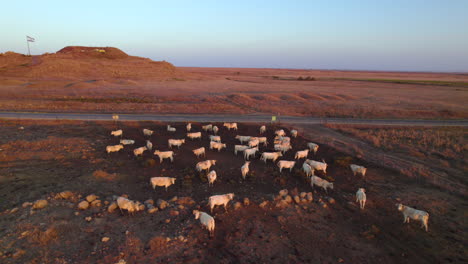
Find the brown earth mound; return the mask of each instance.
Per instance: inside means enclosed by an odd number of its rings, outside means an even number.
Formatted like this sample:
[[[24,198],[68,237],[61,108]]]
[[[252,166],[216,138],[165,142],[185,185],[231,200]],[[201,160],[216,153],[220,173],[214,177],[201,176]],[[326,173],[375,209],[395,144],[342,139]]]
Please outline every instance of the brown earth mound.
[[[78,80],[101,79],[164,80],[184,77],[186,74],[180,72],[170,63],[163,61],[156,61],[146,58],[130,56],[119,49],[111,47],[94,47],[68,46],[53,54],[47,53],[36,56],[28,56],[12,52],[8,52],[0,54],[0,77],[6,77],[25,78],[39,80]]]

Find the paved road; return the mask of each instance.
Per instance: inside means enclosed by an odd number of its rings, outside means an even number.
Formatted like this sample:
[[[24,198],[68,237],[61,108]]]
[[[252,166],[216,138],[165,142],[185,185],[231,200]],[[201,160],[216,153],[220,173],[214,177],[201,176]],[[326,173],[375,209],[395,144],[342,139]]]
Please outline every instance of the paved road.
[[[328,118],[306,117],[281,116],[279,119],[282,123],[301,124],[321,124],[325,123],[336,124],[356,124],[379,125],[410,126],[468,126],[468,120],[404,120],[366,119],[344,118]],[[190,115],[186,114],[170,115],[146,114],[119,114],[119,121],[151,121],[174,122],[185,122],[189,121],[194,122],[254,122],[258,123],[271,121],[271,116],[261,115]],[[80,113],[45,113],[23,112],[0,112],[0,119],[19,119],[72,120],[112,120],[112,114],[100,114],[96,113],[92,114]]]

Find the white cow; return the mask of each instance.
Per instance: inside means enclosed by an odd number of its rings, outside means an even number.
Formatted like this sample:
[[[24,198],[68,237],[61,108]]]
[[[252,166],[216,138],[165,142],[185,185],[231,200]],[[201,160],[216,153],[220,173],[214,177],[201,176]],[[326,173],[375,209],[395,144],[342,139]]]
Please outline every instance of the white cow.
[[[275,144],[274,147],[275,151],[281,151],[283,154],[287,152],[288,150],[292,149],[292,147],[289,143],[287,144]]]
[[[282,169],[285,168],[289,168],[291,173],[292,171],[292,170],[295,165],[296,161],[291,161],[282,160],[278,161],[277,165],[279,168],[280,172],[282,172]]]
[[[189,122],[186,126],[187,132],[190,132],[192,128],[191,122],[190,124]]]
[[[283,156],[281,152],[263,152],[261,156],[261,160],[262,160],[266,163],[267,160],[272,160],[274,163],[278,158]]]
[[[208,170],[212,167],[211,166],[216,164],[216,160],[207,160],[199,162],[196,165],[196,169],[199,173],[200,172],[204,170]]]
[[[210,135],[209,137],[210,141],[212,141],[216,142],[221,143],[221,138],[220,136]]]
[[[122,139],[120,140],[120,144],[125,145],[131,145],[135,143],[135,142],[134,140]]]
[[[231,129],[238,130],[237,123],[224,123],[223,126],[225,126],[229,130]]]
[[[154,132],[154,131],[147,129],[143,129],[143,132],[144,136],[151,136]]]
[[[123,133],[124,132],[120,129],[121,130],[111,131],[111,135],[116,137],[118,136],[122,137]]]
[[[226,148],[226,144],[221,143],[212,141],[210,143],[210,149],[217,149],[218,151],[219,153],[221,149]]]
[[[252,147],[257,147],[259,145],[259,141],[258,138],[254,137],[253,137],[249,140],[248,145],[249,147],[254,148]]]
[[[194,132],[190,133],[187,133],[187,137],[193,140],[193,139],[197,138],[201,140],[202,134],[201,136],[201,132]]]
[[[257,138],[259,142],[260,143],[261,143],[265,146],[269,145],[268,144],[267,137],[257,137]]]
[[[214,236],[215,226],[215,221],[213,217],[208,214],[204,212],[201,212],[197,210],[194,210],[193,213],[195,217],[195,219],[200,219],[201,224],[209,231],[210,237],[212,237]]]
[[[255,156],[256,152],[260,150],[259,149],[258,147],[254,147],[256,148],[251,148],[244,150],[244,159],[249,160],[252,155],[255,159]]]
[[[292,137],[297,138],[298,132],[297,130],[291,130],[290,132]]]
[[[169,148],[172,148],[172,146],[177,146],[179,150],[180,148],[180,146],[185,143],[185,139],[168,139],[168,144]]]
[[[304,172],[308,178],[312,176],[313,174],[314,176],[314,171],[310,165],[305,162],[304,161],[302,168]]]
[[[314,175],[311,178],[311,186],[313,189],[314,185],[316,185],[323,188],[327,193],[328,193],[327,189],[329,188],[333,190],[333,183],[331,183],[321,178]]]
[[[153,145],[152,142],[151,142],[148,140],[146,140],[146,146],[148,150],[152,150]]]
[[[307,143],[308,148],[314,152],[314,156],[317,153],[319,146],[318,144],[312,142],[308,142],[310,143]]]
[[[192,150],[193,152],[197,157],[198,159],[202,154],[205,158],[205,148],[203,147],[200,148]]]
[[[306,159],[306,161],[305,162],[309,164],[313,169],[319,171],[323,171],[326,175],[327,164],[322,158],[322,162],[317,161],[313,160]]]
[[[245,180],[247,173],[248,175],[249,169],[250,161],[246,161],[242,167],[241,168],[242,178]]]
[[[428,213],[424,211],[415,209],[404,205],[400,203],[396,204],[398,210],[402,212],[403,213],[404,221],[403,223],[408,223],[410,222],[410,218],[414,220],[419,220],[421,223],[421,227],[425,228],[426,232],[428,231],[428,225],[429,213]]]
[[[145,146],[143,147],[141,147],[134,149],[134,154],[135,156],[139,156],[143,154],[143,152],[147,150],[147,147]]]
[[[355,164],[351,164],[350,167],[354,176],[356,176],[357,173],[361,174],[364,177],[366,173],[367,169],[367,168]]]
[[[235,145],[234,148],[234,152],[236,156],[238,151],[239,153],[239,151],[242,152],[246,150],[247,149],[249,149],[249,146],[241,145]]]
[[[158,150],[155,150],[154,155],[157,155],[160,159],[160,163],[162,163],[164,159],[170,159],[172,163],[174,159],[174,156],[173,158],[174,152],[172,151],[164,151],[162,152]]]
[[[207,176],[208,182],[210,187],[211,186],[212,186],[214,182],[217,178],[217,174],[216,171],[213,170],[209,172]]]
[[[227,193],[229,194],[220,195],[216,195],[209,197],[209,200],[208,205],[210,208],[211,212],[212,212],[214,207],[218,205],[224,205],[225,210],[227,213],[227,204],[234,198],[234,194],[232,193]]]
[[[167,131],[172,132],[176,132],[176,128],[174,127],[169,126],[171,125],[167,125]]]
[[[217,134],[217,133],[219,130],[220,129],[216,126],[213,126],[212,131],[215,133],[213,134]]]
[[[356,203],[357,201],[360,205],[360,209],[364,209],[366,201],[366,196],[365,189],[360,187],[356,193]]]
[[[264,125],[260,127],[260,132],[259,130],[260,134],[262,134],[266,132],[266,126]]]
[[[235,139],[239,140],[242,145],[244,142],[248,142],[250,140],[251,136],[243,136],[237,135],[236,134]]]
[[[164,186],[167,192],[167,188],[172,185],[175,184],[176,178],[170,177],[153,177],[150,179],[150,183],[155,190],[156,186]]]
[[[295,159],[307,158],[309,151],[309,149],[305,149],[307,150],[297,151],[295,155]]]
[[[277,136],[285,136],[286,134],[284,130],[282,129],[278,130],[276,130],[275,133]]]
[[[108,154],[112,152],[117,152],[124,148],[124,146],[120,144],[118,145],[108,146],[107,145],[106,150]]]
[[[210,131],[212,131],[213,125],[211,124],[206,125],[202,126],[202,128],[205,132]]]

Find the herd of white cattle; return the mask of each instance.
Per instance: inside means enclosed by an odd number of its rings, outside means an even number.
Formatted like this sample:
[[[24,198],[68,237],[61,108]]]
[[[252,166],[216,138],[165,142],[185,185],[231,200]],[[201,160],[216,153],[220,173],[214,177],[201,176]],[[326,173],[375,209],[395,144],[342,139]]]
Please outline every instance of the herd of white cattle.
[[[298,130],[291,130],[289,138],[283,129],[275,130],[274,147],[275,152],[262,152],[259,159],[266,163],[269,159],[276,164],[280,172],[284,169],[289,169],[291,173],[298,160],[303,159],[302,170],[310,181],[311,187],[318,186],[328,193],[328,189],[333,189],[333,183],[314,175],[315,171],[322,171],[325,175],[328,165],[324,160],[320,161],[308,159],[309,152],[317,153],[319,145],[312,142],[307,143],[307,149],[297,151],[294,161],[283,160],[275,161],[292,148],[291,137],[297,138]],[[250,159],[255,158],[261,144],[266,147],[268,143],[268,137],[235,135],[235,139],[241,143],[234,146],[234,155],[243,152],[245,161],[244,165],[240,168],[241,176],[244,180],[249,172]],[[417,210],[399,203],[395,207],[403,213],[404,223],[409,223],[409,218],[420,221],[423,228],[428,232],[428,221],[429,215],[426,211]],[[226,144],[221,142],[221,136],[217,135],[219,128],[211,124],[201,126],[206,133],[213,132],[215,135],[207,135],[210,140],[209,149],[220,151],[226,148]],[[207,160],[196,163],[195,168],[198,172],[206,172],[209,186],[213,185],[217,178],[217,172],[209,169],[216,164],[216,160]],[[227,212],[227,204],[235,197],[233,193],[210,196],[208,204],[212,213],[214,207],[222,204]],[[215,226],[214,218],[207,213],[194,210],[195,218],[200,220],[203,226],[213,235]],[[162,187],[166,189],[175,183],[176,178],[170,177],[151,177],[150,182],[152,188]],[[120,209],[132,213],[139,210],[138,202],[134,202],[123,197],[119,197],[121,203],[117,203]],[[120,139],[120,144],[106,147],[107,153],[118,152],[126,145],[133,145],[136,140],[126,139]],[[356,194],[356,201],[362,210],[365,208],[366,198],[365,188],[359,188]],[[174,161],[174,151],[165,151],[155,150],[153,154],[159,157],[161,164],[165,158]],[[192,123],[187,123],[186,128],[186,137],[192,140],[202,138],[202,132],[192,132]],[[133,150],[135,157],[140,156],[147,150],[152,150],[154,144],[148,139],[145,146],[139,147]],[[358,174],[365,176],[367,168],[351,163],[350,168],[354,176]],[[181,145],[185,143],[185,139],[168,139],[168,149],[175,146],[179,149]],[[191,150],[197,158],[205,157],[205,146]],[[224,123],[223,127],[229,130],[238,130],[238,123]],[[123,129],[110,132],[113,137],[123,137]],[[143,129],[143,135],[148,138],[155,132],[148,129]],[[176,128],[167,124],[167,132],[176,132]],[[264,134],[267,129],[264,124],[259,130],[260,135]]]

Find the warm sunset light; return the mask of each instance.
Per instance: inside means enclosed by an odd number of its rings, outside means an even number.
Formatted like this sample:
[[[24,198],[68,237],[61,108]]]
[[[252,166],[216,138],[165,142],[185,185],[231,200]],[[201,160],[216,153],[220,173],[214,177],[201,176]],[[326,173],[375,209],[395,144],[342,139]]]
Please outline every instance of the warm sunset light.
[[[111,264],[162,263],[467,263],[466,244],[468,125],[468,1],[400,0],[194,1],[7,1],[2,4],[0,48],[0,263],[96,263]]]

